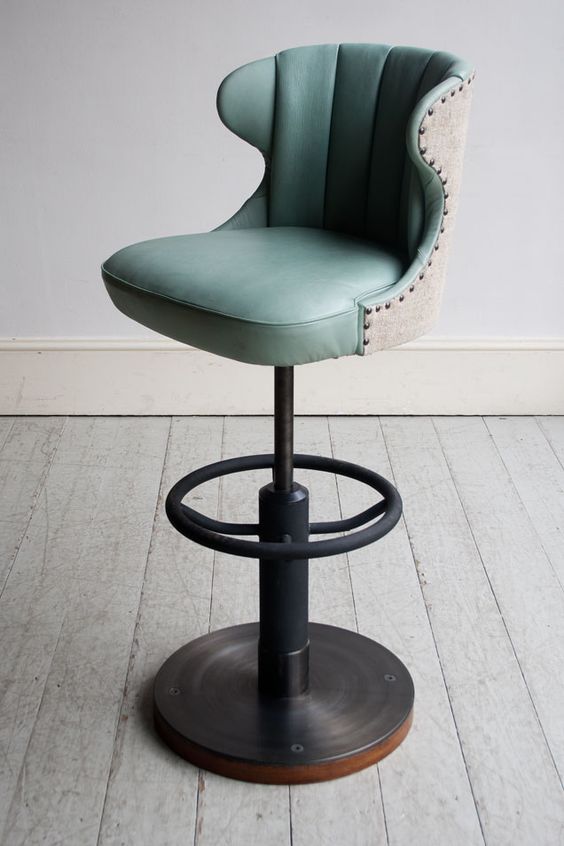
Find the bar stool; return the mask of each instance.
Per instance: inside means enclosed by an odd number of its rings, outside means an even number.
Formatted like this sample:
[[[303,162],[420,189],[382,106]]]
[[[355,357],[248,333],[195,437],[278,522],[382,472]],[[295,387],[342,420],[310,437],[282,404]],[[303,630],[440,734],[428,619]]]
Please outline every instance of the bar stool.
[[[274,367],[274,453],[231,458],[200,468],[177,482],[168,495],[165,508],[172,525],[190,540],[211,549],[259,560],[260,620],[212,632],[181,647],[162,665],[154,684],[154,716],[157,732],[172,749],[195,765],[241,780],[291,784],[333,779],[370,766],[394,750],[408,734],[413,715],[414,687],[406,666],[385,647],[353,631],[308,621],[308,560],[349,552],[379,540],[397,524],[402,510],[400,495],[392,484],[373,470],[336,459],[293,453],[294,366],[334,357],[367,354],[415,339],[431,327],[438,312],[460,184],[464,143],[474,75],[470,65],[448,53],[376,44],[331,44],[293,48],[234,70],[221,84],[217,100],[219,115],[228,128],[261,151],[266,162],[263,181],[235,215],[212,232],[155,239],[123,248],[102,264],[103,283],[116,307],[134,320],[178,341],[239,361]],[[272,481],[259,489],[257,522],[241,524],[211,519],[184,501],[199,484],[225,475],[261,468],[272,469]],[[293,478],[302,469],[339,474],[374,488],[376,503],[352,518],[314,523],[309,521],[308,490]]]

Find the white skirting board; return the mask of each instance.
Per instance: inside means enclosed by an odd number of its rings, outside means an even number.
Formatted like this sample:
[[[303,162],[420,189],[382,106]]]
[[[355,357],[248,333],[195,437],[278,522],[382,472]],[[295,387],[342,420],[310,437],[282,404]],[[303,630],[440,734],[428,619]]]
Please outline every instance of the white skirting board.
[[[272,368],[243,364],[165,340],[95,339],[15,339],[0,340],[0,414],[73,415],[183,415],[272,414]],[[455,339],[427,338],[387,351],[363,357],[353,356],[296,368],[296,414],[388,415],[564,414],[564,339]]]

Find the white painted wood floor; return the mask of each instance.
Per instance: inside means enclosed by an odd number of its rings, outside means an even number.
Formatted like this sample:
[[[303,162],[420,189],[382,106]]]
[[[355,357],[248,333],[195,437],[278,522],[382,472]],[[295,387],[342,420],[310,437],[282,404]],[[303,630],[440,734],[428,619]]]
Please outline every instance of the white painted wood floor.
[[[197,466],[226,456],[271,450],[270,418],[0,418],[0,770],[1,844],[145,845],[334,846],[469,846],[473,844],[547,846],[564,843],[564,418],[314,418],[296,420],[296,450],[337,456],[368,465],[394,480],[404,500],[404,519],[384,541],[353,554],[312,562],[311,619],[359,630],[394,650],[409,667],[416,685],[416,722],[405,743],[380,765],[339,781],[293,788],[244,784],[199,771],[168,752],[151,728],[150,687],[158,666],[179,645],[209,630],[258,618],[257,563],[213,553],[186,541],[168,525],[162,501],[173,482]],[[353,513],[370,504],[371,493],[355,482],[300,471],[298,478],[310,487],[313,520]],[[256,490],[267,474],[260,472],[208,484],[197,491],[201,511],[248,520],[255,512]]]

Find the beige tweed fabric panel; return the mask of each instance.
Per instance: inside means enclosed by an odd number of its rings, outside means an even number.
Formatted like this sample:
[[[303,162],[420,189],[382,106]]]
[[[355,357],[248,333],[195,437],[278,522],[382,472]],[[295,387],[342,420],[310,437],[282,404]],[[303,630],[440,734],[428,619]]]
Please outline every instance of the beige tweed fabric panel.
[[[427,111],[419,129],[419,149],[423,159],[438,175],[443,185],[444,199],[443,222],[430,256],[421,256],[421,264],[400,294],[386,302],[369,307],[365,310],[364,331],[364,350],[365,354],[399,345],[422,335],[432,327],[438,316],[444,283],[448,253],[456,212],[461,180],[464,149],[470,104],[473,86],[467,80],[458,84],[435,102]]]

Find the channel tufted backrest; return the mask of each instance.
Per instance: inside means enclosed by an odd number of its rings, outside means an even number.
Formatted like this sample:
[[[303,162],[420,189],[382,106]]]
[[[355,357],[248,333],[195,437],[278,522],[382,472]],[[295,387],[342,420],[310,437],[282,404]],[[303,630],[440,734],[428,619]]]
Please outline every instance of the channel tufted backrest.
[[[408,253],[411,258],[415,254],[424,222],[424,201],[420,178],[408,154],[405,140],[407,123],[418,101],[441,81],[468,73],[465,63],[448,53],[415,48],[370,44],[333,44],[294,48],[241,67],[226,78],[218,91],[218,109],[221,119],[232,131],[262,151],[268,167],[263,191],[264,225],[326,228],[372,239]]]

